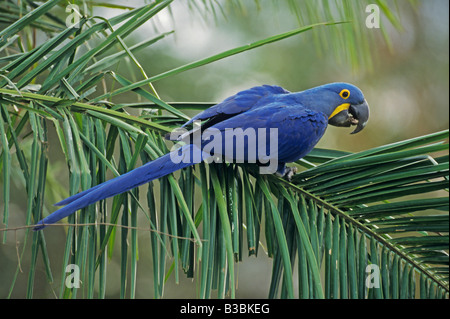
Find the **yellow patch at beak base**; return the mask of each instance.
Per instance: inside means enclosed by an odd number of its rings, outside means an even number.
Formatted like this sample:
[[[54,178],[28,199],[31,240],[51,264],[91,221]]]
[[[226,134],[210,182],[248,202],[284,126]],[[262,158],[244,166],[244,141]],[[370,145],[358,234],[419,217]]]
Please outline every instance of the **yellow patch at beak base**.
[[[342,104],[337,107],[336,108],[333,112],[329,117],[328,119],[330,119],[340,112],[344,110],[348,110],[350,106],[350,103],[344,103]]]

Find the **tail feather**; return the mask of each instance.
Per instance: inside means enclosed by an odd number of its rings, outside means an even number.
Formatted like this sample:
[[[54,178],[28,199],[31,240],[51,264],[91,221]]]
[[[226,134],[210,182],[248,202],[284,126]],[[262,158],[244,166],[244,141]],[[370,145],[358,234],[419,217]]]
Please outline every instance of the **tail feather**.
[[[54,204],[54,206],[64,206],[87,194],[100,187],[102,187],[106,184],[115,180],[113,179],[110,180],[105,182],[97,185],[84,191],[80,192],[65,199],[59,202]]]
[[[175,152],[181,155],[181,162],[177,163],[172,160],[171,152],[155,160],[124,174],[72,196],[56,204],[57,205],[66,205],[51,214],[42,220],[38,222],[34,230],[39,230],[43,228],[48,224],[52,224],[82,208],[101,200],[105,199],[124,192],[151,181],[169,174],[180,169],[196,164],[193,160],[192,153],[200,150],[195,146],[191,144],[184,146]],[[201,153],[201,160],[206,159],[209,155]]]

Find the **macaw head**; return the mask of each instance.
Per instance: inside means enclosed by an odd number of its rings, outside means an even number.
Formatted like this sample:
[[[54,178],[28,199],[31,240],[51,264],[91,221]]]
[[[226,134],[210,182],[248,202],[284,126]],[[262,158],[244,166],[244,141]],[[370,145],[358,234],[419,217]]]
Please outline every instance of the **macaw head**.
[[[357,133],[363,129],[367,123],[369,118],[369,107],[361,90],[353,85],[345,83],[333,83],[328,85],[328,89],[334,93],[333,102],[334,110],[329,116],[329,124],[336,126],[344,126],[348,127],[352,125],[356,125],[355,129],[351,134]]]
[[[369,117],[369,107],[361,90],[355,86],[347,83],[331,83],[308,90],[304,91],[301,99],[303,104],[322,111],[328,118],[329,125],[344,127],[356,126],[355,130],[350,134],[354,134],[359,132],[364,128],[368,121]]]

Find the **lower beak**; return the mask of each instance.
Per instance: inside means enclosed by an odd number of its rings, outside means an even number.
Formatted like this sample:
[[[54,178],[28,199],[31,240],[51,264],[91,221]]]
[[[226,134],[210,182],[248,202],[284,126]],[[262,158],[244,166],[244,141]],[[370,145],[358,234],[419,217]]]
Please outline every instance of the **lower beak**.
[[[340,112],[328,120],[330,125],[339,126],[343,126],[347,127],[356,125],[355,130],[350,134],[354,134],[360,132],[366,125],[368,121],[369,117],[369,107],[365,99],[364,102],[360,104],[356,105],[350,105],[348,110],[344,110]]]

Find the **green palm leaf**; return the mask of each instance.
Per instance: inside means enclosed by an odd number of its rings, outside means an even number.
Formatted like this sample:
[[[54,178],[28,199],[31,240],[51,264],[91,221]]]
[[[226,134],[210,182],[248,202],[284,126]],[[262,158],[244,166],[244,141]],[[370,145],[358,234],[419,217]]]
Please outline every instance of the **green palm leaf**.
[[[4,204],[2,220],[4,227],[3,243],[7,241],[6,231],[25,230],[23,245],[18,250],[19,265],[11,276],[10,297],[16,287],[26,255],[31,247],[26,296],[35,297],[36,271],[43,267],[48,282],[59,281],[55,295],[62,298],[93,297],[105,298],[108,288],[109,259],[117,258],[119,266],[120,297],[136,297],[136,284],[140,275],[137,265],[143,250],[150,250],[153,281],[153,298],[163,298],[165,284],[172,276],[178,284],[180,270],[198,281],[198,298],[235,296],[238,277],[236,263],[242,261],[244,254],[259,256],[262,248],[273,261],[272,276],[268,296],[272,298],[448,298],[448,152],[448,130],[354,153],[322,149],[316,149],[296,164],[304,168],[291,182],[272,176],[260,176],[254,166],[229,164],[200,164],[150,183],[148,189],[137,189],[83,209],[78,213],[68,217],[60,269],[51,264],[46,240],[53,233],[29,231],[32,225],[50,210],[47,204],[98,184],[106,180],[160,156],[168,151],[163,135],[188,118],[185,110],[202,110],[214,103],[167,103],[159,97],[152,83],[262,46],[316,30],[330,30],[331,34],[346,34],[344,42],[354,44],[365,37],[349,20],[356,14],[348,4],[339,11],[325,0],[318,9],[310,2],[305,2],[305,9],[290,1],[291,9],[303,23],[299,28],[231,49],[168,70],[159,74],[147,76],[134,54],[168,38],[174,32],[162,32],[153,38],[128,47],[124,40],[144,23],[169,6],[172,1],[157,1],[138,8],[114,7],[129,10],[110,19],[87,17],[80,20],[80,29],[74,26],[67,28],[55,13],[62,9],[60,1],[48,1],[40,7],[27,0],[29,8],[2,1],[1,21],[9,24],[0,33],[0,164]],[[11,179],[17,175],[27,201],[24,224],[16,228],[10,226]],[[55,168],[50,164],[49,136],[55,136],[69,169],[68,192],[55,178]],[[83,285],[78,288],[66,285],[66,267],[69,263],[78,267]],[[36,28],[48,32],[48,41],[36,46],[23,44]],[[111,69],[119,63],[127,63],[127,67],[142,74],[143,80]],[[384,1],[376,1],[395,26],[399,22]],[[220,11],[216,2],[202,2],[214,14]],[[137,98],[139,102],[119,103],[122,96]],[[148,245],[143,245],[142,232],[150,239]],[[370,59],[363,54],[352,61]]]

